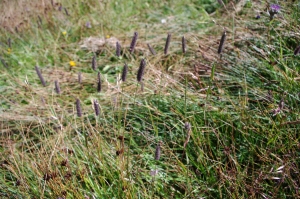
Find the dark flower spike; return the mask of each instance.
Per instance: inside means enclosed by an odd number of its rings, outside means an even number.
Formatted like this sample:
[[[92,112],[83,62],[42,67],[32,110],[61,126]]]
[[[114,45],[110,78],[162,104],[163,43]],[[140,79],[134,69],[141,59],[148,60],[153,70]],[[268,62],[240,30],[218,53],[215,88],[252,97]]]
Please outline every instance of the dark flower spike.
[[[35,69],[38,76],[41,82],[44,87],[46,86],[46,83],[42,75],[38,66],[35,66]]]
[[[42,20],[40,16],[38,14],[39,25],[42,25]]]
[[[165,55],[168,54],[168,51],[171,39],[171,35],[169,32],[166,40],[165,48],[164,49],[164,53]]]
[[[60,94],[61,92],[58,80],[55,80],[55,90],[57,94]]]
[[[101,81],[101,75],[99,71],[98,73],[98,77],[97,88],[97,92],[101,92],[101,86],[102,88]]]
[[[8,66],[6,62],[5,63],[4,58],[3,60],[1,56],[0,58],[1,62],[5,68],[8,68]]]
[[[150,44],[147,44],[148,47],[150,52],[151,52],[152,55],[155,55],[157,53],[155,51]]]
[[[156,147],[155,156],[155,160],[159,160],[161,155],[161,150],[160,146],[161,144],[160,141]]]
[[[295,49],[294,54],[295,55],[296,55],[300,54],[300,45]]]
[[[121,47],[118,41],[116,43],[116,56],[119,57],[120,57],[121,53]]]
[[[11,48],[11,38],[9,38],[7,42],[8,42],[8,47]]]
[[[77,116],[80,117],[82,116],[82,112],[80,102],[80,101],[77,97],[76,102],[76,104]]]
[[[130,47],[130,53],[133,53],[135,47],[137,42],[138,37],[138,33],[136,32],[134,32],[134,35],[131,42]]]
[[[128,71],[128,66],[125,62],[122,72],[121,80],[124,82],[126,81],[126,79]]]
[[[186,52],[186,41],[184,35],[182,38],[182,51],[184,55]]]
[[[141,82],[143,77],[146,64],[145,60],[143,58],[140,63],[139,70],[138,68],[137,81],[140,82]]]
[[[92,69],[95,71],[97,67],[97,62],[96,55],[94,55],[92,59]]]
[[[224,30],[224,31],[221,38],[218,50],[218,54],[221,54],[223,50],[224,45],[226,38],[226,30]]]
[[[93,102],[95,113],[96,116],[99,116],[100,113],[100,109],[98,101],[95,99]]]
[[[65,12],[67,16],[70,16],[67,9],[68,8],[64,8]]]
[[[78,83],[81,84],[82,82],[82,75],[80,71],[78,74]]]

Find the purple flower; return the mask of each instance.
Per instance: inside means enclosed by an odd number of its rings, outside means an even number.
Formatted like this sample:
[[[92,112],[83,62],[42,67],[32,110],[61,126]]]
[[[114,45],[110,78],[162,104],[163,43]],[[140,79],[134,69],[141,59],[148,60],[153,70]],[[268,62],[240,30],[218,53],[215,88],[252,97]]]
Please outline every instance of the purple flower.
[[[85,25],[87,29],[88,28],[92,28],[91,24],[88,20]]]
[[[272,4],[270,7],[270,11],[273,12],[278,13],[280,11],[281,7],[277,4]]]
[[[275,14],[276,14],[280,11],[281,7],[277,4],[272,4],[270,7],[269,13],[270,15],[270,20],[272,20],[274,18]]]

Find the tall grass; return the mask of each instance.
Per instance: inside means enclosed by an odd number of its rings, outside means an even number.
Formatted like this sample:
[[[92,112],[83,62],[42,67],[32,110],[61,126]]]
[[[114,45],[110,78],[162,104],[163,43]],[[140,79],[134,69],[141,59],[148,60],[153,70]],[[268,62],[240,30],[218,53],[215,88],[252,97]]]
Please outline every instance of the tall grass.
[[[14,25],[0,30],[1,37],[0,54],[1,60],[0,89],[0,137],[0,194],[1,198],[242,198],[299,198],[299,174],[299,68],[300,58],[298,52],[300,37],[296,34],[299,29],[299,6],[295,3],[287,2],[281,4],[282,10],[270,20],[268,15],[262,14],[258,20],[253,15],[253,10],[264,10],[264,6],[251,1],[238,13],[225,0],[221,5],[207,1],[175,1],[171,2],[155,1],[148,2],[142,1],[71,1],[50,1],[41,7],[47,9],[27,17],[23,25]],[[220,41],[221,27],[226,27],[226,44],[224,33]],[[84,43],[88,37],[97,37],[90,44]],[[165,39],[166,32],[172,33],[172,40]],[[137,81],[142,84],[143,90],[137,89]],[[70,67],[70,60],[77,65]]]

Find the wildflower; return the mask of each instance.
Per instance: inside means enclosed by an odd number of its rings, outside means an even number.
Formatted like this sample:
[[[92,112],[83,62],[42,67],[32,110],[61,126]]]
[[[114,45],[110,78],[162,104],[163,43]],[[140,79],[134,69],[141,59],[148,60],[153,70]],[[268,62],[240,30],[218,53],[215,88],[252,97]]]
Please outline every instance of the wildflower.
[[[67,33],[68,32],[64,31],[62,33],[65,37]]]
[[[161,23],[164,24],[166,23],[166,19],[161,19]]]
[[[11,54],[11,48],[8,48],[7,50],[7,54]]]
[[[109,39],[110,37],[110,35],[106,35],[106,39]]]
[[[256,19],[260,19],[261,17],[258,13],[255,18]]]
[[[92,28],[91,24],[88,20],[88,23],[87,21],[85,25],[86,27],[87,28]]]
[[[274,17],[276,13],[277,15],[280,10],[282,8],[277,4],[272,4],[270,7],[269,13],[270,15],[270,19],[271,21]]]
[[[70,61],[69,63],[70,67],[75,67],[76,65],[75,61]]]

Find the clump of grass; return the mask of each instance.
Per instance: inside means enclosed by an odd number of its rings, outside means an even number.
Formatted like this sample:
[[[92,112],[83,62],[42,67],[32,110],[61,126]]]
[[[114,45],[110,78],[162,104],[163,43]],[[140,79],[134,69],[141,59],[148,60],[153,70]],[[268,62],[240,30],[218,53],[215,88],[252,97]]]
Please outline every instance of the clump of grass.
[[[38,66],[35,66],[35,70],[41,82],[44,87],[46,86],[46,83],[44,79]]]

